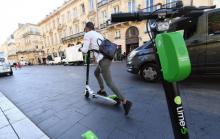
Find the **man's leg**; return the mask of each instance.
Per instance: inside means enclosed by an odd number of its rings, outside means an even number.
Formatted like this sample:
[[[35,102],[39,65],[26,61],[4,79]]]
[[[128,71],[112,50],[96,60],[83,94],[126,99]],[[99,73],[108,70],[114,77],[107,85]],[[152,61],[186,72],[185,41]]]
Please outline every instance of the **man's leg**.
[[[107,85],[113,92],[114,93],[118,96],[120,100],[125,100],[124,96],[122,94],[119,90],[115,85],[112,80],[110,69],[111,61],[112,60],[104,59],[101,61],[100,62],[100,66],[102,75]]]
[[[99,64],[95,70],[94,74],[99,84],[101,90],[104,90],[104,85],[103,80],[100,74],[101,74],[101,71],[99,66]]]
[[[119,98],[123,104],[123,105],[125,112],[125,113],[123,114],[128,115],[129,112],[131,107],[132,107],[132,102],[131,102],[126,99],[125,98],[115,85],[112,80],[111,75],[110,69],[111,61],[112,60],[104,59],[101,62],[100,60],[100,64],[101,72],[105,81],[107,85]]]

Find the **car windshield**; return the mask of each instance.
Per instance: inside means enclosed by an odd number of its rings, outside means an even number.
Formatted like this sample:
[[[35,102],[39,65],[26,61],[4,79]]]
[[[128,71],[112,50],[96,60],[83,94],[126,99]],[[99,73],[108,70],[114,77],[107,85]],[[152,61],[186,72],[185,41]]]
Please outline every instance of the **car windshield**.
[[[0,58],[0,62],[5,62],[5,58]]]
[[[136,51],[148,48],[152,47],[151,46],[151,41],[149,41],[145,43],[141,46],[137,48],[136,47]]]

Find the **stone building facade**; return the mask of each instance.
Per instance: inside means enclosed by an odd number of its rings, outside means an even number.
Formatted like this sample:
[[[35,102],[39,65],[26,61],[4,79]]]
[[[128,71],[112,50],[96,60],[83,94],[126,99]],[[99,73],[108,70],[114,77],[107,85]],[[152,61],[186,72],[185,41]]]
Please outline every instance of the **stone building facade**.
[[[41,35],[39,26],[32,24],[26,23],[28,24],[20,24],[18,29],[14,32],[13,37],[14,35],[14,43],[15,41],[17,51],[16,52],[18,61],[24,61],[33,64],[38,64],[43,63],[43,57],[44,53],[43,48],[43,40]]]
[[[130,12],[134,12],[149,6],[159,3],[165,4],[176,1],[174,0],[69,0],[59,7],[50,13],[41,21],[37,25],[29,24],[25,24],[19,25],[19,27],[13,34],[14,42],[6,43],[3,44],[7,51],[6,53],[12,53],[8,55],[11,60],[16,62],[21,61],[26,61],[35,64],[46,63],[46,59],[50,56],[55,57],[64,55],[64,49],[71,45],[83,44],[84,27],[86,22],[90,21],[94,23],[96,30],[103,34],[107,38],[118,45],[118,54],[123,53],[127,55],[130,51],[139,46],[143,44],[149,40],[147,33],[146,25],[146,21],[140,22],[126,22],[114,24],[110,23],[111,13]],[[197,6],[208,5],[213,5],[213,0],[183,0],[184,5],[193,5]]]
[[[39,23],[43,37],[44,43],[44,50],[46,55],[58,56],[63,53],[64,49],[70,45],[74,45],[78,44],[83,43],[83,30],[86,22],[90,21],[94,23],[97,31],[101,32],[104,36],[113,42],[119,45],[118,46],[120,53],[124,53],[128,54],[132,50],[137,47],[149,40],[148,36],[146,32],[146,21],[140,22],[127,22],[115,24],[110,24],[110,17],[112,13],[127,12],[132,12],[137,11],[144,8],[157,3],[163,3],[163,4],[172,2],[175,0],[69,0],[63,4],[63,5],[52,12],[44,19]],[[183,0],[184,5],[190,5],[192,4],[197,6],[204,5],[212,5],[214,1],[210,0]]]

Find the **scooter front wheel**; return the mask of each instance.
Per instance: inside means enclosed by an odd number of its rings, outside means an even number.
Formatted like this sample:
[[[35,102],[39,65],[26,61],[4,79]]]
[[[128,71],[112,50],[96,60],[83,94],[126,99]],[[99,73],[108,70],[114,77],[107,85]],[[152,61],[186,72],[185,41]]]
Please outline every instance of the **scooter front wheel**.
[[[89,94],[88,90],[86,90],[84,96],[86,97],[84,98],[89,98]]]

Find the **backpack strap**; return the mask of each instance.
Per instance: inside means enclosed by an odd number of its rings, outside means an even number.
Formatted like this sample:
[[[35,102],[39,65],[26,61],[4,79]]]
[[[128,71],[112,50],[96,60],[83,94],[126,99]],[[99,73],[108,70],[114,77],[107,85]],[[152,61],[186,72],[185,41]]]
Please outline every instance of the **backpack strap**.
[[[99,38],[97,40],[97,44],[99,47],[102,42],[103,40]],[[101,43],[99,43],[100,41]],[[105,38],[104,37],[104,39],[105,39]]]

